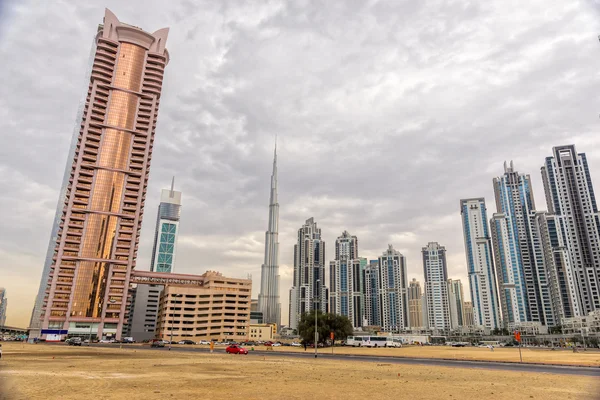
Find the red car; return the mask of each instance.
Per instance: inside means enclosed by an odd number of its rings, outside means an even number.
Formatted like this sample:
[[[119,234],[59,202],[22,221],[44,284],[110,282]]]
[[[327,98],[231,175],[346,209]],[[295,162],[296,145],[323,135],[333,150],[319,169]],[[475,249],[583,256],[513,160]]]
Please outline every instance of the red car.
[[[248,353],[247,349],[244,348],[238,345],[231,345],[226,348],[226,353],[231,354],[243,354],[247,355]]]

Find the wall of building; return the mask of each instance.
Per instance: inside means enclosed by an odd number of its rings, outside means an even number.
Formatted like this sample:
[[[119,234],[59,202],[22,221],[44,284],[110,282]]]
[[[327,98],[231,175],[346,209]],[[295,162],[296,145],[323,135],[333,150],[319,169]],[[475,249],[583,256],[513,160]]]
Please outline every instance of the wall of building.
[[[138,342],[154,339],[155,335],[159,307],[160,297],[164,286],[156,285],[138,285],[134,293],[132,301],[132,312],[130,317],[127,334],[128,337],[132,337]]]
[[[240,341],[248,338],[250,321],[250,310],[252,281],[247,279],[228,278],[213,272],[205,273],[206,280],[203,288],[167,286],[161,295],[157,328],[157,337],[169,340],[172,332],[174,341],[189,339],[195,341],[210,339]]]
[[[249,335],[248,339],[251,341],[272,341],[274,338],[274,328],[273,324],[250,324],[249,331]]]

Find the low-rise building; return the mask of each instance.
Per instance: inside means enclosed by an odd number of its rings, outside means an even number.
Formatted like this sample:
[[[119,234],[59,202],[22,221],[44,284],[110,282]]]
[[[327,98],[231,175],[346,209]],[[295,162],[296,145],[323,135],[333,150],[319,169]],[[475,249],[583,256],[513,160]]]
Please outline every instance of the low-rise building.
[[[128,324],[124,336],[129,337],[133,337],[136,341],[141,342],[155,338],[155,332],[159,307],[159,302],[161,293],[164,287],[161,285],[139,285],[131,291],[131,299],[130,312],[128,315]]]
[[[276,324],[250,324],[249,332],[249,341],[272,341],[276,333]]]
[[[156,336],[170,341],[171,333],[174,341],[189,339],[194,341],[212,339],[220,341],[225,340],[241,341],[246,339],[249,334],[252,280],[248,279],[228,278],[217,272],[209,271],[202,275],[204,282],[203,287],[185,287],[172,285],[166,286],[161,295]]]
[[[508,324],[508,328],[510,332],[519,331],[523,335],[537,335],[548,334],[548,326],[544,325],[540,322],[526,321],[528,322],[516,322]]]
[[[562,327],[562,334],[579,334],[600,333],[600,310],[590,312],[587,316],[572,317],[570,318],[563,318],[561,323]]]

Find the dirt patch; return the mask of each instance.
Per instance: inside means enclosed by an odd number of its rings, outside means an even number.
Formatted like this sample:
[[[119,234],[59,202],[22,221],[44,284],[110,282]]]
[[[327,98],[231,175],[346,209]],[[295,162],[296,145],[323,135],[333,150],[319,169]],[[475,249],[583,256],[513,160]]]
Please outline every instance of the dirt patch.
[[[376,398],[485,400],[490,399],[530,399],[559,400],[594,399],[600,388],[596,378],[587,377],[421,366],[318,359],[299,359],[226,355],[221,351],[214,354],[173,352],[108,348],[72,348],[55,345],[29,345],[25,350],[2,359],[0,363],[0,390],[4,390],[2,400],[80,399],[84,398],[141,400],[164,399],[287,399],[342,399],[346,400]]]

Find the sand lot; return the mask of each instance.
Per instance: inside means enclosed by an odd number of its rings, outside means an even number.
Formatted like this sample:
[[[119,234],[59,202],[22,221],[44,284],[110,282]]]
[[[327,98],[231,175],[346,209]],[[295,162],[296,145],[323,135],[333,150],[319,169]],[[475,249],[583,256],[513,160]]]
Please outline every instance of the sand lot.
[[[449,346],[407,346],[402,348],[367,348],[335,347],[333,351],[337,354],[370,355],[424,358],[438,358],[468,360],[519,362],[519,348],[495,348],[493,352],[486,348],[472,347],[456,348]],[[580,351],[574,353],[570,350],[555,350],[535,348],[522,348],[523,362],[551,364],[600,366],[600,351],[596,350]],[[283,352],[291,351],[304,352],[304,348],[286,347],[274,347],[273,351]],[[319,352],[331,353],[331,348],[319,349]],[[257,346],[255,351],[263,351],[267,349],[263,346]],[[315,352],[310,347],[306,352]]]
[[[4,343],[4,356],[0,362],[0,400],[73,399],[230,399],[368,399],[372,398],[425,399],[564,399],[596,399],[600,389],[598,378],[515,372],[420,366],[408,366],[365,362],[304,359],[272,357],[225,355],[223,348],[214,354],[146,350],[140,347],[126,349],[74,347],[63,345],[28,345]]]

